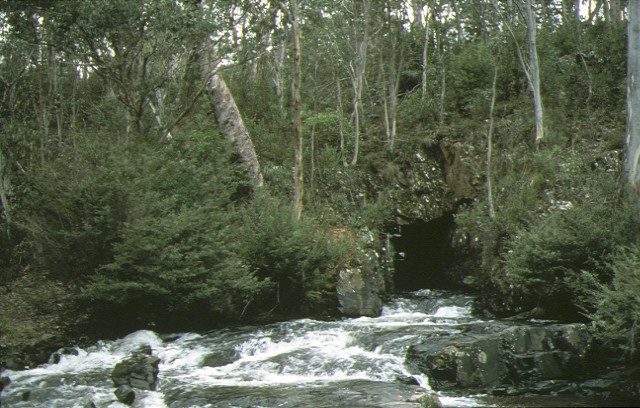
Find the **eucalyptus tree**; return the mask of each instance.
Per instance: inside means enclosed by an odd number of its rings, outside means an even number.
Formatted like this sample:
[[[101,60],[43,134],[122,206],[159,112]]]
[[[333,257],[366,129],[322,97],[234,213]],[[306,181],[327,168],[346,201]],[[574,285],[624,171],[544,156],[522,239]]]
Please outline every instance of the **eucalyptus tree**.
[[[45,151],[49,142],[51,123],[55,122],[57,139],[61,142],[63,121],[63,99],[59,93],[59,75],[63,63],[57,43],[61,41],[60,33],[56,26],[66,24],[65,18],[57,15],[54,4],[42,3],[26,2],[6,2],[0,5],[0,13],[2,20],[2,36],[0,40],[3,56],[0,62],[1,79],[3,90],[3,102],[7,110],[3,125],[8,125],[8,121],[22,117],[36,124],[39,128],[37,141],[38,149],[37,155],[41,164],[45,161]]]
[[[353,56],[349,63],[349,74],[352,86],[352,114],[354,125],[354,148],[350,165],[354,167],[357,163],[361,136],[361,128],[364,121],[363,94],[365,86],[365,76],[367,68],[367,60],[370,44],[370,39],[369,18],[371,4],[370,0],[351,0],[351,10],[353,21],[353,33],[350,37],[353,51]]]
[[[11,205],[8,198],[8,193],[10,190],[10,181],[8,167],[9,169],[9,164],[2,151],[0,151],[0,202],[1,210],[0,215],[4,215],[4,218],[6,221],[7,226],[11,224],[12,213],[11,209]],[[8,227],[6,231],[9,231]]]
[[[438,109],[438,117],[441,124],[444,122],[445,115],[446,79],[446,59],[450,51],[451,45],[449,39],[451,32],[451,28],[452,22],[450,16],[451,11],[448,5],[434,0],[431,4],[431,24],[433,27],[433,41],[440,77],[440,83]]]
[[[529,64],[527,72],[528,80],[533,94],[536,131],[535,141],[538,143],[544,138],[544,123],[543,108],[540,87],[540,69],[539,65],[536,41],[537,21],[532,7],[531,0],[526,0],[525,2],[527,17],[527,26],[529,49]]]
[[[544,139],[544,115],[540,85],[540,67],[538,59],[536,39],[537,25],[537,20],[534,9],[530,0],[524,0],[524,4],[519,1],[513,1],[514,10],[502,10],[496,2],[494,2],[494,10],[501,15],[503,23],[512,38],[514,42],[517,56],[526,78],[528,86],[532,94],[534,109],[535,122],[536,126],[535,139],[536,144],[540,142]],[[527,56],[519,42],[519,37],[515,30],[514,24],[518,22],[518,16],[523,14],[522,6],[524,6],[524,17],[527,34],[527,40],[528,46],[526,49]]]
[[[629,5],[627,69],[627,145],[626,164],[628,175],[629,184],[636,194],[640,194],[640,173],[639,169],[640,161],[640,2],[635,1],[631,1]]]
[[[303,144],[301,110],[301,85],[302,81],[301,62],[301,45],[299,21],[299,10],[297,0],[289,0],[290,10],[290,16],[292,31],[292,53],[294,65],[292,84],[292,111],[294,155],[294,209],[293,216],[296,221],[300,220],[302,214],[303,200],[303,156],[302,152]]]
[[[219,61],[229,53],[230,46],[223,30],[225,22],[213,19],[215,12],[203,18],[200,11],[175,0],[148,1],[144,0],[127,1],[123,0],[99,0],[92,2],[79,2],[76,11],[78,16],[73,27],[79,50],[92,74],[99,75],[109,86],[113,94],[126,108],[125,134],[129,134],[133,128],[140,134],[146,134],[152,126],[146,118],[153,117],[159,128],[160,136],[166,136],[185,116],[206,89],[210,76],[200,77],[199,61],[193,54],[202,51],[203,44],[215,42],[217,47],[208,49],[207,53],[216,52],[214,59]]]
[[[397,115],[399,100],[399,85],[404,66],[406,43],[407,28],[410,24],[410,12],[407,2],[389,0],[378,4],[380,8],[376,10],[379,15],[381,30],[375,39],[379,56],[380,83],[382,87],[381,97],[384,110],[384,122],[388,148],[393,151],[396,139],[397,125]]]

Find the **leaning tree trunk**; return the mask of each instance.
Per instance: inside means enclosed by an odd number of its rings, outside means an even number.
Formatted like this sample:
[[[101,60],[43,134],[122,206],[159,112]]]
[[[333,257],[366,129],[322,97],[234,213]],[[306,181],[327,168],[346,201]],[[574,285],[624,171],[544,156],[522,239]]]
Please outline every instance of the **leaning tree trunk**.
[[[260,188],[263,184],[263,178],[257,156],[252,141],[244,124],[239,110],[224,80],[219,74],[214,74],[210,80],[209,95],[221,133],[233,146],[249,175],[254,186]]]

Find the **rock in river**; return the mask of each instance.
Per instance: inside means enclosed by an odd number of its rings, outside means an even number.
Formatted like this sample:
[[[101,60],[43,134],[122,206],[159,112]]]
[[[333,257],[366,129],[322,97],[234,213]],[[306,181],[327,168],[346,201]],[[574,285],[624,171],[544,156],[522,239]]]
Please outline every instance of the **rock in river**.
[[[155,390],[158,378],[160,358],[152,355],[152,351],[150,346],[144,346],[136,351],[132,352],[130,356],[116,364],[112,372],[111,377],[115,387],[119,387],[123,385],[144,390]]]
[[[541,381],[555,379],[570,380],[576,378],[585,362],[585,355],[592,343],[592,338],[584,324],[554,324],[544,326],[526,325],[488,329],[480,325],[455,338],[440,336],[429,337],[417,344],[410,347],[407,353],[408,364],[414,369],[428,375],[434,388],[439,390],[454,389],[465,389],[488,390],[511,385],[531,385]]]

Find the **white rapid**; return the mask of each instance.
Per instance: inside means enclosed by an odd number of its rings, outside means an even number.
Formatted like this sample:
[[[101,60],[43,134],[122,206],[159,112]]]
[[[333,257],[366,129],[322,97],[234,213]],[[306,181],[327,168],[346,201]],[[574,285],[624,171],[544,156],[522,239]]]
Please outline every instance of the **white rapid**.
[[[134,407],[304,407],[381,406],[379,400],[419,387],[429,389],[428,379],[418,373],[409,372],[403,363],[407,347],[422,334],[438,332],[454,333],[473,320],[470,310],[471,299],[466,296],[434,291],[423,290],[389,300],[379,318],[360,318],[326,322],[304,319],[269,325],[240,327],[214,331],[202,334],[187,333],[162,336],[150,331],[138,331],[120,340],[100,342],[88,349],[77,349],[77,355],[63,355],[59,362],[21,371],[6,372],[13,382],[2,394],[3,407],[89,407],[92,402],[97,407],[125,407],[115,400],[110,374],[115,364],[141,345],[148,344],[161,359],[159,385],[157,391],[139,391]],[[477,406],[477,400],[440,395],[444,406]]]

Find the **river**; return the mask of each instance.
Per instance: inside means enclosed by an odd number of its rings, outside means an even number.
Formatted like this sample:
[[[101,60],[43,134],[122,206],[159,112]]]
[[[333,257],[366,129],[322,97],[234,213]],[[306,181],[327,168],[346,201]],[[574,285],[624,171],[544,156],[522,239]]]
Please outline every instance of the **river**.
[[[267,325],[237,327],[203,333],[186,333],[162,335],[149,331],[138,331],[115,341],[101,341],[92,346],[61,357],[60,361],[26,370],[4,372],[13,380],[2,396],[3,407],[88,407],[92,401],[97,407],[126,407],[115,400],[110,374],[115,364],[144,344],[149,344],[160,359],[160,381],[156,391],[139,391],[134,406],[155,408],[210,407],[405,407],[407,396],[430,388],[428,377],[409,371],[404,363],[407,348],[423,335],[436,332],[456,333],[466,325],[481,320],[471,314],[472,297],[466,295],[434,290],[422,290],[391,298],[385,305],[381,317],[346,319],[336,321],[296,320]],[[487,396],[438,393],[444,407],[487,406],[509,406],[506,400],[501,402]],[[554,399],[549,406],[560,402]]]

